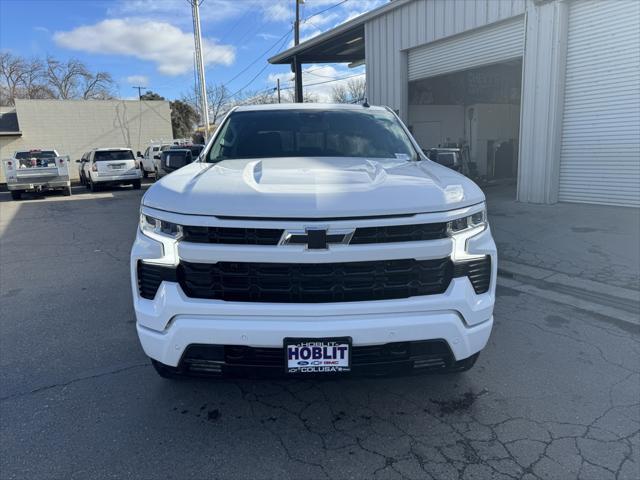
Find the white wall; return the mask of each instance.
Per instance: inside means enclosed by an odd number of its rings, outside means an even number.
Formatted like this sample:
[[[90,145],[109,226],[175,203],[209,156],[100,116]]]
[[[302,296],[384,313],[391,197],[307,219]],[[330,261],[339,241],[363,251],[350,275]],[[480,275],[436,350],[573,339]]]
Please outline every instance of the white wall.
[[[479,173],[483,175],[487,175],[487,142],[493,140],[498,142],[518,139],[519,133],[519,125],[520,107],[517,105],[503,104],[477,104],[467,107],[465,114],[466,121],[471,124],[471,145],[470,154],[471,160],[476,162]],[[473,117],[471,121],[468,121],[469,109],[473,109]]]
[[[408,125],[412,128],[413,134],[420,145],[424,148],[434,147],[449,142],[459,142],[459,140],[464,138],[464,107],[455,105],[409,105],[409,118]]]

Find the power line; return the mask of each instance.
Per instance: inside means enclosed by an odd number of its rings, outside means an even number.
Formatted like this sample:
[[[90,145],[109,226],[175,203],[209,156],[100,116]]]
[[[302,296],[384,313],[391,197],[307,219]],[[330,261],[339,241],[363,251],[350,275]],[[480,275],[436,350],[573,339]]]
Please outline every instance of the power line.
[[[354,74],[325,81],[312,83],[302,85],[305,87],[320,85],[334,82],[347,79],[356,77],[364,75],[364,73],[357,73],[359,74]],[[292,86],[288,86],[290,87],[281,87],[281,89],[290,89],[295,88]]]
[[[350,0],[343,0],[333,5],[311,15],[305,19],[302,20],[303,23],[314,17],[322,14],[345,3]]]
[[[246,67],[225,83],[227,85],[231,83],[250,68],[255,65],[256,62],[262,58],[268,53],[286,37],[290,33],[293,28],[291,28],[282,36],[278,39],[265,51],[259,56],[246,66]]]
[[[235,92],[229,96],[229,98],[233,97],[237,95],[245,89],[257,79],[266,69],[271,64],[266,63],[262,69],[246,84]],[[284,36],[279,39],[281,44],[279,49],[281,49],[286,43],[291,32],[291,28]],[[276,46],[275,43],[269,50]]]

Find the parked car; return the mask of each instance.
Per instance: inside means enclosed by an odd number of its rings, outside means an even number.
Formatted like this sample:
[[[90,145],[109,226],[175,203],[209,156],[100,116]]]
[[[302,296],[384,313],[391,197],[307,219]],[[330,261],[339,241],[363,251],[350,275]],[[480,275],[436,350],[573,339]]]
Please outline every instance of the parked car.
[[[131,149],[125,148],[101,148],[92,150],[83,165],[83,173],[87,188],[95,192],[108,185],[118,185],[131,184],[134,189],[140,189],[142,173]]]
[[[409,372],[460,372],[473,367],[492,330],[497,266],[496,247],[488,224],[484,194],[469,178],[428,160],[399,118],[389,108],[349,105],[291,104],[236,107],[227,115],[200,159],[157,181],[143,196],[139,226],[131,254],[131,280],[139,340],[159,375],[166,377],[187,374],[225,375],[264,372],[294,376],[360,373],[378,374]]]
[[[153,143],[146,149],[144,153],[137,152],[138,161],[144,178],[147,178],[149,174],[157,174],[157,161],[159,161],[162,152],[170,148],[173,144],[173,142],[160,142],[158,143]]]
[[[429,159],[453,170],[460,172],[462,172],[463,161],[461,149],[457,148],[445,148],[439,147],[437,148],[432,148],[423,150]]]
[[[160,178],[192,162],[194,160],[190,149],[179,149],[173,147],[161,153],[161,159],[157,168],[156,178]]]
[[[81,185],[87,185],[87,181],[84,174],[84,165],[88,160],[88,159],[90,152],[85,152],[80,159],[76,160],[77,165],[78,169],[78,173],[79,181]]]
[[[12,158],[2,162],[4,174],[7,182],[7,186],[13,200],[19,200],[24,192],[37,192],[59,190],[65,195],[71,195],[71,190],[69,172],[69,158],[65,156],[59,156],[56,150],[37,150],[19,151],[15,152]]]

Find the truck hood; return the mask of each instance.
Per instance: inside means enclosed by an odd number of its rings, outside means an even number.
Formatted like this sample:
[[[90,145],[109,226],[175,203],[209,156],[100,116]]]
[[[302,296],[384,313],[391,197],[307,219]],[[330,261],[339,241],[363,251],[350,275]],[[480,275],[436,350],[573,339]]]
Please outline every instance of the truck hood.
[[[214,164],[197,162],[186,166],[163,178],[150,187],[143,199],[143,206],[184,214],[241,217],[284,218],[329,218],[408,214],[444,211],[484,202],[484,194],[472,181],[452,170],[427,160],[417,162],[400,159],[335,158],[329,157],[290,157],[282,158],[227,160]]]

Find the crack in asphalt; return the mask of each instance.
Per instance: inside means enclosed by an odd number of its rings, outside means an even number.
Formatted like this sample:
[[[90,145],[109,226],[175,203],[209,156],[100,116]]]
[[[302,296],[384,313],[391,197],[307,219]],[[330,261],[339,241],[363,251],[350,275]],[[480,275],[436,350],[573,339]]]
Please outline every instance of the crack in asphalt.
[[[47,390],[59,387],[65,387],[83,381],[95,379],[106,376],[120,373],[137,368],[150,366],[151,365],[147,362],[140,364],[136,364],[118,368],[113,370],[92,375],[82,376],[63,382],[43,386],[24,392],[20,392],[5,396],[0,398],[0,403],[9,400],[21,397],[37,394]]]

